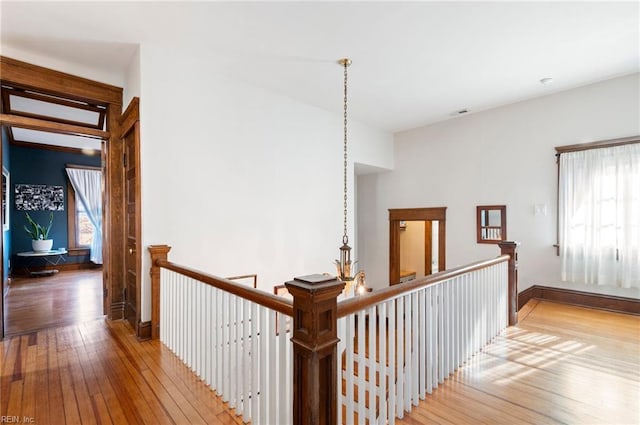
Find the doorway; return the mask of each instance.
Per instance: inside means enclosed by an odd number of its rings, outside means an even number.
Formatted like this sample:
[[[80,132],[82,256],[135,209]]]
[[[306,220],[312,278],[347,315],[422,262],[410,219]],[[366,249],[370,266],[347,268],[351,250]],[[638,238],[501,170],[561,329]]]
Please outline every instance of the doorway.
[[[416,278],[428,275],[446,269],[446,207],[428,208],[389,209],[389,226],[390,232],[389,259],[389,280],[391,286]]]
[[[102,117],[93,127],[70,121],[64,116],[52,121],[45,113],[21,113],[17,110],[7,110],[3,108],[0,118],[0,126],[56,133],[60,135],[82,135],[102,140],[102,169],[104,173],[103,232],[103,266],[102,311],[111,319],[122,319],[124,315],[123,273],[124,267],[124,227],[122,220],[124,184],[124,175],[122,166],[123,150],[118,129],[122,110],[122,88],[117,87],[0,56],[0,74],[2,78],[2,88],[9,87],[25,95],[33,102],[49,101],[53,98],[60,99],[68,106],[82,105],[86,110],[100,109],[105,114],[97,114]],[[4,337],[4,316],[0,316],[0,338]],[[0,302],[4,303],[4,291],[0,291]]]

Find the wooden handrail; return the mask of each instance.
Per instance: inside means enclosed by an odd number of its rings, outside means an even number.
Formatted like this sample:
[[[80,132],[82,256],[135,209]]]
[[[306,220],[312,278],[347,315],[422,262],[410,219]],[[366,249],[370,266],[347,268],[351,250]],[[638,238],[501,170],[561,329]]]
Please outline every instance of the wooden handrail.
[[[341,318],[357,312],[404,293],[412,291],[419,288],[437,283],[470,272],[511,260],[509,255],[502,255],[493,259],[484,260],[436,273],[432,275],[391,286],[339,302],[337,308],[337,317]]]
[[[253,280],[253,288],[256,288],[257,290],[257,274],[248,274],[246,275],[242,275],[236,276],[226,277],[227,280],[239,280],[243,279],[252,278]]]
[[[292,301],[282,297],[278,297],[269,293],[243,285],[234,282],[228,279],[215,276],[193,269],[179,265],[163,259],[156,259],[152,265],[173,271],[192,278],[204,283],[235,295],[286,315],[293,317],[293,305]]]

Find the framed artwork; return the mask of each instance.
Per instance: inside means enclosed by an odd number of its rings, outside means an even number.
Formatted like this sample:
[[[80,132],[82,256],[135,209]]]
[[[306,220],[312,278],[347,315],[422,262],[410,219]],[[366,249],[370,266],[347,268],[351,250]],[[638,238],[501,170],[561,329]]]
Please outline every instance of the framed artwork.
[[[64,211],[64,186],[20,184],[15,184],[15,204],[16,210],[27,211],[37,210],[58,211]]]
[[[9,209],[10,204],[9,199],[10,175],[8,170],[4,167],[2,167],[2,211],[1,215],[3,232],[9,230],[9,216],[10,218]]]

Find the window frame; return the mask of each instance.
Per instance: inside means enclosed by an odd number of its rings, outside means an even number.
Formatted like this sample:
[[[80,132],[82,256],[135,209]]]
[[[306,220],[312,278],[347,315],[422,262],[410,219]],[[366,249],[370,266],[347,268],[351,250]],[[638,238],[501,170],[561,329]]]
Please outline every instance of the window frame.
[[[74,256],[90,255],[90,246],[77,245],[77,232],[76,219],[77,215],[76,202],[76,196],[74,188],[70,181],[68,176],[66,176],[67,182],[67,231],[68,249],[69,255]],[[74,168],[103,171],[100,167],[96,167],[70,164],[66,164],[65,168]]]

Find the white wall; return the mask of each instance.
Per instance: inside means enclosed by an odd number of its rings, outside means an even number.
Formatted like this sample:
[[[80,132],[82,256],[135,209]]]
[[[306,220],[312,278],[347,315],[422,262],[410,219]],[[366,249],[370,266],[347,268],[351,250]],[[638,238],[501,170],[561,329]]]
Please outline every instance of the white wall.
[[[140,97],[141,90],[140,69],[140,58],[139,45],[135,52],[132,56],[125,72],[125,77],[123,91],[123,112],[130,103],[133,97]]]
[[[259,288],[267,290],[296,276],[322,272],[336,273],[333,261],[337,257],[342,234],[342,116],[220,76],[215,56],[185,45],[172,48],[144,43],[141,47],[141,122],[143,245],[171,244],[170,260],[221,276],[257,273]],[[393,137],[389,134],[355,123],[351,124],[349,177],[354,175],[353,162],[362,162],[379,167],[388,167],[392,162]],[[148,273],[143,273],[142,302],[142,321],[150,318],[150,294]],[[353,178],[349,183],[349,227],[352,234],[354,227]],[[149,268],[149,258],[145,252],[143,270]],[[335,88],[337,99],[341,100],[341,86]]]
[[[360,221],[361,266],[367,270],[368,283],[375,287],[386,286],[388,271],[388,208],[447,206],[447,267],[451,267],[498,255],[498,246],[475,243],[475,206],[486,204],[507,204],[507,239],[520,241],[520,290],[535,284],[569,287],[635,297],[639,297],[638,291],[606,287],[589,287],[579,284],[568,284],[560,282],[560,262],[553,245],[556,241],[556,179],[555,146],[617,138],[640,134],[639,74],[634,74],[551,95],[469,115],[396,134],[395,139],[395,167],[394,172],[363,176],[358,181],[360,207],[366,205],[368,213],[376,215]],[[534,204],[546,204],[548,215],[534,215]]]
[[[82,64],[61,60],[57,58],[37,53],[17,47],[3,41],[0,45],[0,55],[63,72],[103,83],[114,85],[118,87],[123,87],[125,82],[124,73],[121,71]]]
[[[425,221],[407,221],[405,229],[400,231],[400,269],[410,271],[416,272],[416,278],[425,276]]]

